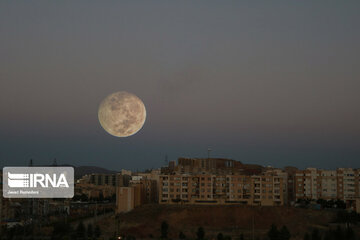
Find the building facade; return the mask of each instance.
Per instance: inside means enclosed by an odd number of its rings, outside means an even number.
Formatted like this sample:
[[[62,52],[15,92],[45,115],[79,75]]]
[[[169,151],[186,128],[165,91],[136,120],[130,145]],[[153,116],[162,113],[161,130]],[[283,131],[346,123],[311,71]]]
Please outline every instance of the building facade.
[[[259,205],[267,206],[284,205],[286,192],[284,178],[273,173],[266,173],[261,175],[242,175],[238,174],[228,175],[206,174],[177,174],[173,175],[169,174],[160,176],[159,204],[174,204],[178,203],[187,204],[236,204]]]
[[[295,192],[296,200],[301,199],[307,199],[318,200],[316,199],[333,200],[354,201],[360,197],[360,169],[344,168],[339,168],[336,170],[324,170],[313,168],[308,168],[304,170],[298,170],[295,175]]]
[[[150,179],[142,175],[132,176],[132,180],[130,180],[128,187],[118,186],[116,189],[116,213],[126,212],[130,211],[136,207],[148,203],[153,203],[157,202],[157,193],[158,185],[156,180]]]

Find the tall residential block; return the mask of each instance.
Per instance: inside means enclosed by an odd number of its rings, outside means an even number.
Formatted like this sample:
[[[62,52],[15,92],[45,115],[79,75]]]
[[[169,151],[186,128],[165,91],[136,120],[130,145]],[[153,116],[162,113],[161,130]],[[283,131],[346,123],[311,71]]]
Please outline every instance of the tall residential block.
[[[174,204],[178,203],[189,204],[237,204],[260,205],[267,206],[284,205],[285,201],[286,189],[284,184],[284,178],[273,173],[266,173],[259,175],[242,175],[238,174],[226,175],[204,174],[177,174],[173,175],[169,174],[160,176],[159,203],[164,204]]]
[[[313,168],[308,168],[304,170],[298,170],[295,175],[295,193],[296,199],[309,199],[318,200],[316,199],[333,200],[354,201],[360,197],[360,169],[344,168],[339,168],[336,170],[324,170]]]

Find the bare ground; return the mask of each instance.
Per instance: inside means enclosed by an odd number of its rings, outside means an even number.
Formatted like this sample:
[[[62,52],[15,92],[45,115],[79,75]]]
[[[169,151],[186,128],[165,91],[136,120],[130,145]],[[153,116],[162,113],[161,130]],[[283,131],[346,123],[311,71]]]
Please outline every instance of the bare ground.
[[[119,227],[119,232],[123,235],[132,235],[138,238],[148,238],[152,235],[155,239],[160,236],[160,227],[162,221],[166,221],[169,225],[169,237],[174,239],[178,238],[180,230],[189,238],[195,238],[198,227],[202,226],[205,230],[207,239],[216,238],[217,233],[221,232],[225,235],[229,235],[236,239],[242,232],[248,239],[252,234],[252,229],[254,224],[255,233],[255,237],[263,237],[273,223],[279,227],[286,225],[295,238],[302,238],[306,231],[310,231],[315,227],[322,229],[327,229],[328,223],[334,219],[336,212],[328,210],[320,210],[304,209],[289,207],[263,207],[241,206],[232,205],[228,206],[169,205],[161,205],[153,204],[139,207],[128,213],[119,215],[119,226],[115,216],[108,217],[100,222],[104,235],[113,236]]]

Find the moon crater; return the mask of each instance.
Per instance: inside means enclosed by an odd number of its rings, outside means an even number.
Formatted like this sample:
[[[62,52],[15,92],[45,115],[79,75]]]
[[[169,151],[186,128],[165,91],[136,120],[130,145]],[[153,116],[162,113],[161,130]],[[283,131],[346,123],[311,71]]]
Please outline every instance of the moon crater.
[[[133,135],[139,131],[145,123],[146,115],[146,110],[144,105],[140,98],[139,98],[133,94],[123,91],[119,92],[116,92],[106,97],[101,103],[99,107],[98,114],[99,121],[102,127],[110,134],[117,137],[127,137]]]

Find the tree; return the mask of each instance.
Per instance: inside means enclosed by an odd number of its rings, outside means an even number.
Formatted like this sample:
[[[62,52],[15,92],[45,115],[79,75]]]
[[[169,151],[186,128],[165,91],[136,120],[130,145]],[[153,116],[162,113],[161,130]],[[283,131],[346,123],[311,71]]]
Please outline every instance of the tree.
[[[54,237],[57,236],[64,236],[64,234],[72,231],[72,230],[69,224],[67,224],[64,222],[56,222],[58,223],[54,223],[52,236]]]
[[[240,235],[240,236],[239,240],[244,240],[244,236],[242,232]]]
[[[311,240],[321,240],[321,237],[317,228],[314,228],[311,235]]]
[[[112,194],[111,199],[112,202],[115,202],[116,200],[116,194],[114,194],[116,193]]]
[[[350,226],[349,229],[348,227],[345,233],[345,239],[349,240],[353,240],[355,239],[355,235],[353,230]]]
[[[197,239],[199,240],[203,240],[205,236],[205,232],[203,228],[204,227],[199,227],[196,234],[197,235]]]
[[[167,238],[169,225],[168,224],[166,221],[163,221],[161,225],[161,238],[167,239],[165,238]]]
[[[99,195],[99,200],[100,202],[104,201],[104,197],[102,192],[100,192]]]
[[[181,230],[179,234],[179,239],[186,239],[186,236]]]
[[[133,236],[131,235],[127,235],[129,236],[126,236],[126,240],[135,240],[137,239]]]
[[[83,202],[87,202],[89,200],[87,195],[86,194],[82,194],[80,197],[80,200]]]
[[[94,236],[97,238],[101,236],[101,230],[99,226],[100,225],[96,225],[94,232]]]
[[[279,238],[277,239],[284,240],[289,240],[291,237],[291,235],[287,227],[284,225],[281,229],[279,233]]]
[[[87,236],[88,238],[92,238],[93,236],[93,229],[92,224],[89,223],[87,229]]]
[[[335,231],[331,229],[328,230],[324,233],[323,240],[336,240],[335,235]]]
[[[335,203],[336,207],[336,208],[341,209],[346,209],[346,203],[343,201],[339,199],[338,200],[337,199]]]
[[[76,234],[77,238],[82,239],[86,238],[85,237],[85,234],[86,230],[84,225],[83,222],[80,222],[77,227],[76,232]]]
[[[279,230],[278,232],[277,228],[275,224],[272,224],[269,231],[268,230],[267,236],[268,236],[270,240],[278,240],[279,236]]]
[[[310,240],[310,235],[307,233],[306,232],[303,239],[306,240]]]
[[[13,228],[6,229],[6,231],[7,239],[12,240],[14,238],[15,234],[15,228],[17,227],[11,227]]]
[[[343,239],[344,236],[342,228],[339,226],[337,226],[337,228],[334,233],[335,238],[338,239]]]
[[[222,233],[218,233],[217,238],[217,240],[223,240],[224,237]]]

